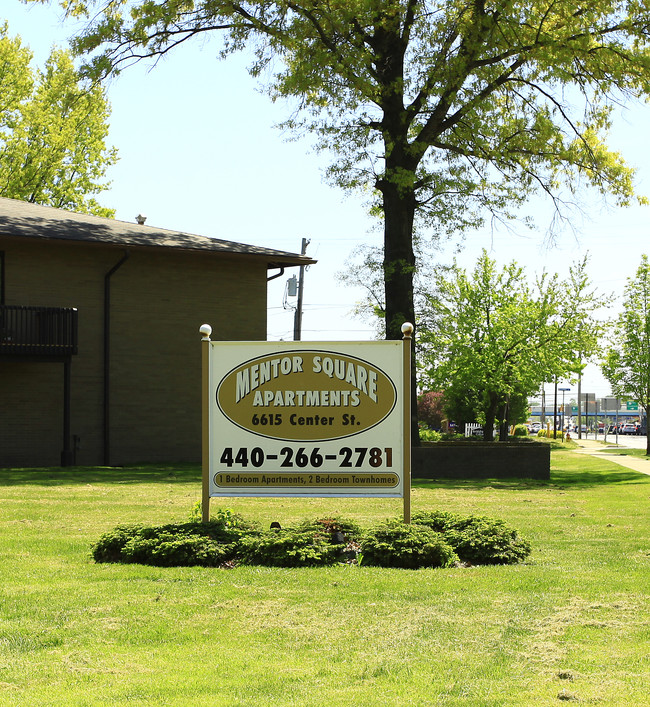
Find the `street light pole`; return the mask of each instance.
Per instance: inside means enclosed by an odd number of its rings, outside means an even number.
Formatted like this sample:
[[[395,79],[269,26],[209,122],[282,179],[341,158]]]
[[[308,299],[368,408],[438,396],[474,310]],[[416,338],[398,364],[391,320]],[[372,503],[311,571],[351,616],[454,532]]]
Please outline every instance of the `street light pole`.
[[[559,389],[562,393],[562,439],[564,439],[564,434],[565,412],[565,392],[570,391],[570,388],[566,387],[559,388]]]
[[[557,375],[554,382],[554,411],[553,430],[554,428],[553,434],[553,438],[556,439],[557,433],[557,398],[558,386]]]
[[[578,439],[582,439],[582,403],[581,382],[582,384],[581,375],[581,370],[578,377]]]

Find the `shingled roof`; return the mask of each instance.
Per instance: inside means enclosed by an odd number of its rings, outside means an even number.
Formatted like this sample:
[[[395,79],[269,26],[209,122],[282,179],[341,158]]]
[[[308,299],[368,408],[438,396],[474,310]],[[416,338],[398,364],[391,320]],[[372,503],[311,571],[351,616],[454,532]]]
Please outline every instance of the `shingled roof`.
[[[78,241],[123,247],[132,247],[172,249],[187,251],[200,251],[249,256],[267,260],[267,268],[307,265],[317,262],[307,256],[177,231],[78,213],[7,198],[0,197],[0,237],[4,236],[50,240]]]

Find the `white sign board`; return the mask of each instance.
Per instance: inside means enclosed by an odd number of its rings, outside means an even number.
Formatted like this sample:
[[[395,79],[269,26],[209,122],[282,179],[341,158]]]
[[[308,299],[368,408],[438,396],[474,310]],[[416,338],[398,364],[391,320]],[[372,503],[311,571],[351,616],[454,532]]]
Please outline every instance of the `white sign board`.
[[[411,415],[404,405],[404,345],[402,341],[373,342],[210,342],[208,365],[209,496],[288,496],[403,497],[405,445],[411,441],[405,438],[405,415]]]

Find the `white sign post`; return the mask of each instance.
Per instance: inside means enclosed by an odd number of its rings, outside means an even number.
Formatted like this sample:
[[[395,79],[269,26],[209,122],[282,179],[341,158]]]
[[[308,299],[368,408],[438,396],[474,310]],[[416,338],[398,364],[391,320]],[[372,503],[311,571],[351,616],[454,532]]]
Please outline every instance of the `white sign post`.
[[[209,324],[201,327],[203,347],[203,521],[209,520],[209,499],[216,496],[349,497],[404,497],[404,522],[410,522],[410,373],[412,324],[403,325],[404,341],[348,342],[211,342]]]

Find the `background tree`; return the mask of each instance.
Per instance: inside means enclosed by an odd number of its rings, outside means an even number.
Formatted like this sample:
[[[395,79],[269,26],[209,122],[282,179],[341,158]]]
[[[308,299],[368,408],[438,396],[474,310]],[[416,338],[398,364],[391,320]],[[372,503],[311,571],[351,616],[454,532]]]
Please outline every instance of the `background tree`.
[[[463,434],[465,429],[465,425],[469,423],[481,422],[477,417],[476,391],[470,390],[450,383],[444,392],[444,411],[448,420],[455,423],[457,432]]]
[[[30,66],[31,52],[22,46],[19,38],[8,38],[6,24],[0,27],[0,195],[70,210],[112,217],[115,211],[100,206],[93,196],[109,186],[103,179],[108,167],[116,162],[116,150],[107,147],[109,106],[100,85],[89,86],[83,83],[75,70],[69,52],[54,49],[42,71],[33,72]]]
[[[320,145],[337,155],[328,174],[339,186],[374,193],[373,209],[384,219],[383,268],[387,338],[400,338],[401,323],[416,320],[413,301],[413,274],[416,267],[414,229],[419,221],[429,233],[445,235],[479,223],[486,209],[505,219],[536,190],[549,195],[559,207],[560,188],[564,183],[572,197],[584,181],[628,204],[633,192],[631,173],[619,155],[609,150],[604,142],[613,107],[623,98],[650,94],[648,46],[650,11],[646,3],[617,0],[590,0],[589,4],[566,0],[362,0],[323,3],[319,0],[111,0],[60,0],[68,12],[93,18],[85,31],[74,40],[75,51],[90,56],[85,70],[95,78],[114,74],[139,59],[159,57],[193,37],[220,32],[223,55],[248,47],[256,54],[250,71],[258,77],[267,68],[271,95],[296,99],[297,112],[286,124],[319,136]]]
[[[529,392],[518,392],[514,391],[507,399],[497,417],[499,425],[499,439],[504,440],[508,438],[510,426],[525,423],[529,416],[530,412],[530,408],[528,402]]]
[[[543,382],[567,375],[573,370],[579,353],[595,351],[600,326],[590,316],[599,297],[590,287],[586,272],[586,259],[570,269],[571,290],[561,287],[557,275],[550,277],[543,273],[531,287],[522,269],[514,262],[501,269],[484,251],[471,275],[455,264],[448,275],[437,275],[428,303],[426,323],[420,329],[421,353],[421,377],[427,387],[443,390],[451,398],[460,396],[472,406],[476,420],[484,424],[484,439],[492,441],[495,420],[500,419],[506,426],[511,419],[508,409],[515,401],[538,391]]]
[[[493,441],[495,423],[498,427],[500,440],[506,440],[511,425],[525,422],[529,414],[528,395],[524,392],[518,391],[515,387],[506,394],[497,396],[496,403],[496,409],[489,433],[486,429],[489,425],[486,421],[486,411],[490,403],[489,391],[482,387],[474,389],[467,388],[468,382],[466,376],[450,381],[444,392],[444,411],[448,419],[455,421],[461,434],[466,423],[478,423],[483,426],[484,440]]]
[[[444,407],[445,400],[444,395],[441,391],[429,391],[422,394],[418,397],[418,418],[420,422],[426,424],[430,429],[441,430],[443,426],[443,422],[446,418]]]
[[[611,344],[602,363],[602,369],[612,388],[612,392],[618,397],[631,398],[638,401],[647,414],[650,407],[650,265],[647,255],[643,255],[635,277],[628,279],[624,295],[623,308],[614,325]],[[647,443],[646,454],[650,455],[650,430],[647,430]]]

